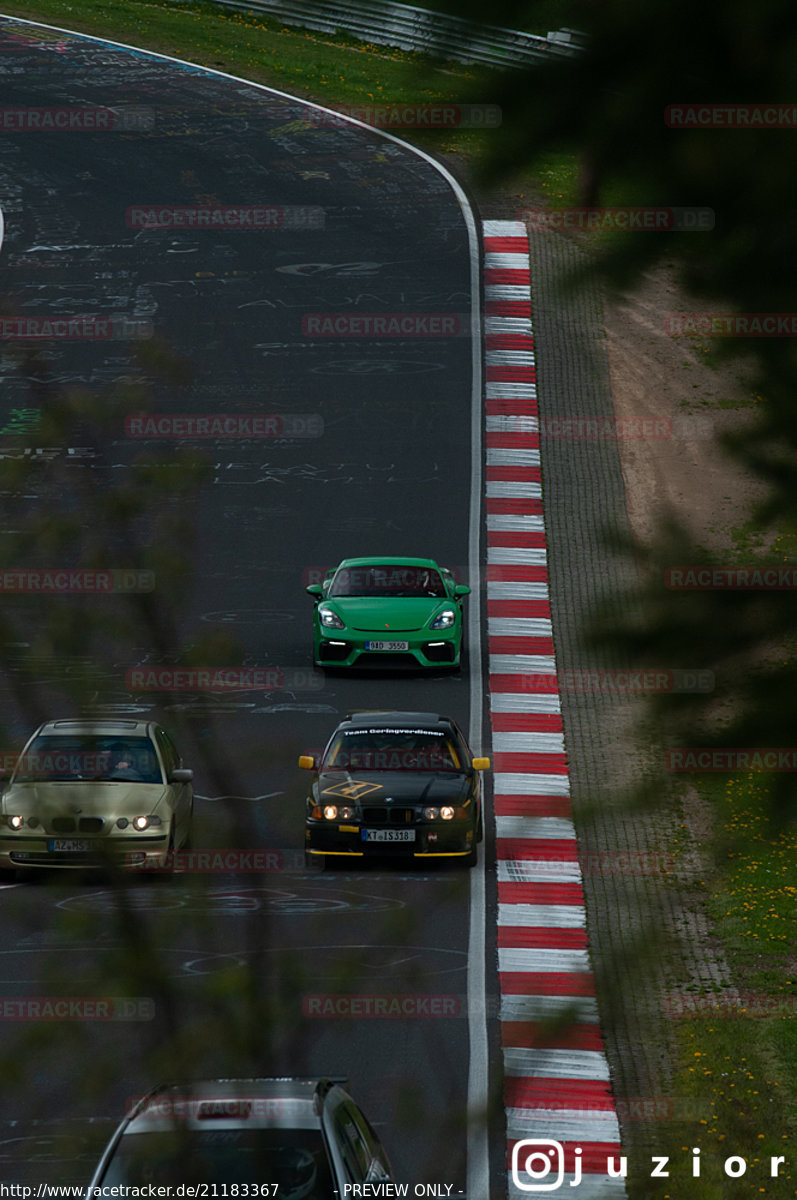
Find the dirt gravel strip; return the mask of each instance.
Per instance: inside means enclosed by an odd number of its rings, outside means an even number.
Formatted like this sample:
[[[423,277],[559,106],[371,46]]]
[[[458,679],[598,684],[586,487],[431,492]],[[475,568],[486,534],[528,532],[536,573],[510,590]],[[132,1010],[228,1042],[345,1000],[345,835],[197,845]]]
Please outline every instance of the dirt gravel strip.
[[[540,448],[531,306],[529,244],[524,224],[514,221],[484,221],[487,604],[498,884],[498,955],[510,1198],[564,1186],[577,1187],[580,1199],[626,1196],[624,1181],[607,1176],[607,1158],[620,1159],[620,1132],[597,1010],[588,946],[582,877],[573,822],[553,643],[541,485]]]

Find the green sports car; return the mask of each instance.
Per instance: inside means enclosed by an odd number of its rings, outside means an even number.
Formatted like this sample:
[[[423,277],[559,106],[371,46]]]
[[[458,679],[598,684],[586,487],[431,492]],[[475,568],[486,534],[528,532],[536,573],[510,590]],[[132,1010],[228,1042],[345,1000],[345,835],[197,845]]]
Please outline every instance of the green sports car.
[[[328,571],[322,583],[305,588],[316,600],[314,623],[314,665],[321,667],[422,668],[459,667],[462,636],[461,598],[470,593],[469,586],[456,584],[453,574],[429,558],[345,558],[338,567]]]

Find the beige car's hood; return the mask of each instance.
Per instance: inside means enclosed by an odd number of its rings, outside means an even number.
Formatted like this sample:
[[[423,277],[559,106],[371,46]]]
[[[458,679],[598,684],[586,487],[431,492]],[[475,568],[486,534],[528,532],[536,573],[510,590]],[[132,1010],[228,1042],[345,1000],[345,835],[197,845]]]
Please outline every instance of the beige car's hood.
[[[49,816],[76,815],[92,816],[133,818],[137,815],[150,815],[170,790],[162,784],[147,784],[120,780],[91,782],[33,782],[13,784],[2,796],[2,810],[4,814],[36,815],[43,820]]]

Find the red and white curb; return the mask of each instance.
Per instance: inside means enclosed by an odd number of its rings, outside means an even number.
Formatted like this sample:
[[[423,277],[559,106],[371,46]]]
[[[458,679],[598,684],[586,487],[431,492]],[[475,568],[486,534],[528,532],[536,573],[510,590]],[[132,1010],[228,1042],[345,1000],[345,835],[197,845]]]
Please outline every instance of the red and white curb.
[[[564,1188],[581,1199],[626,1196],[624,1182],[607,1174],[607,1158],[619,1170],[620,1134],[600,1028],[588,951],[584,896],[574,827],[553,644],[542,499],[534,342],[531,319],[529,246],[525,224],[511,221],[484,222],[486,432],[487,611],[498,870],[498,952],[510,1198]],[[533,1175],[521,1169],[527,1160]]]

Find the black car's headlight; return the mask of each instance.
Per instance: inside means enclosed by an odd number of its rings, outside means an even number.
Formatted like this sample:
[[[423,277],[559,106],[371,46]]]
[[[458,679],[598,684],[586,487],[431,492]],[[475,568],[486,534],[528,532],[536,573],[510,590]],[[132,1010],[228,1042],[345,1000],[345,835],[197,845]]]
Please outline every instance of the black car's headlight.
[[[332,821],[340,819],[345,820],[349,820],[353,818],[355,814],[355,810],[351,807],[347,806],[340,807],[333,805],[326,805],[323,809],[323,815],[325,819]]]
[[[435,820],[439,819],[446,820],[451,820],[457,815],[463,815],[463,810],[459,810],[459,814],[457,814],[457,810],[452,806],[443,806],[441,807],[428,807],[423,809],[423,817],[428,820]]]
[[[320,623],[325,628],[341,629],[345,628],[345,624],[334,610],[320,606],[318,611]]]
[[[456,615],[453,609],[444,609],[439,613],[431,623],[430,628],[435,630],[451,628],[455,623]]]

